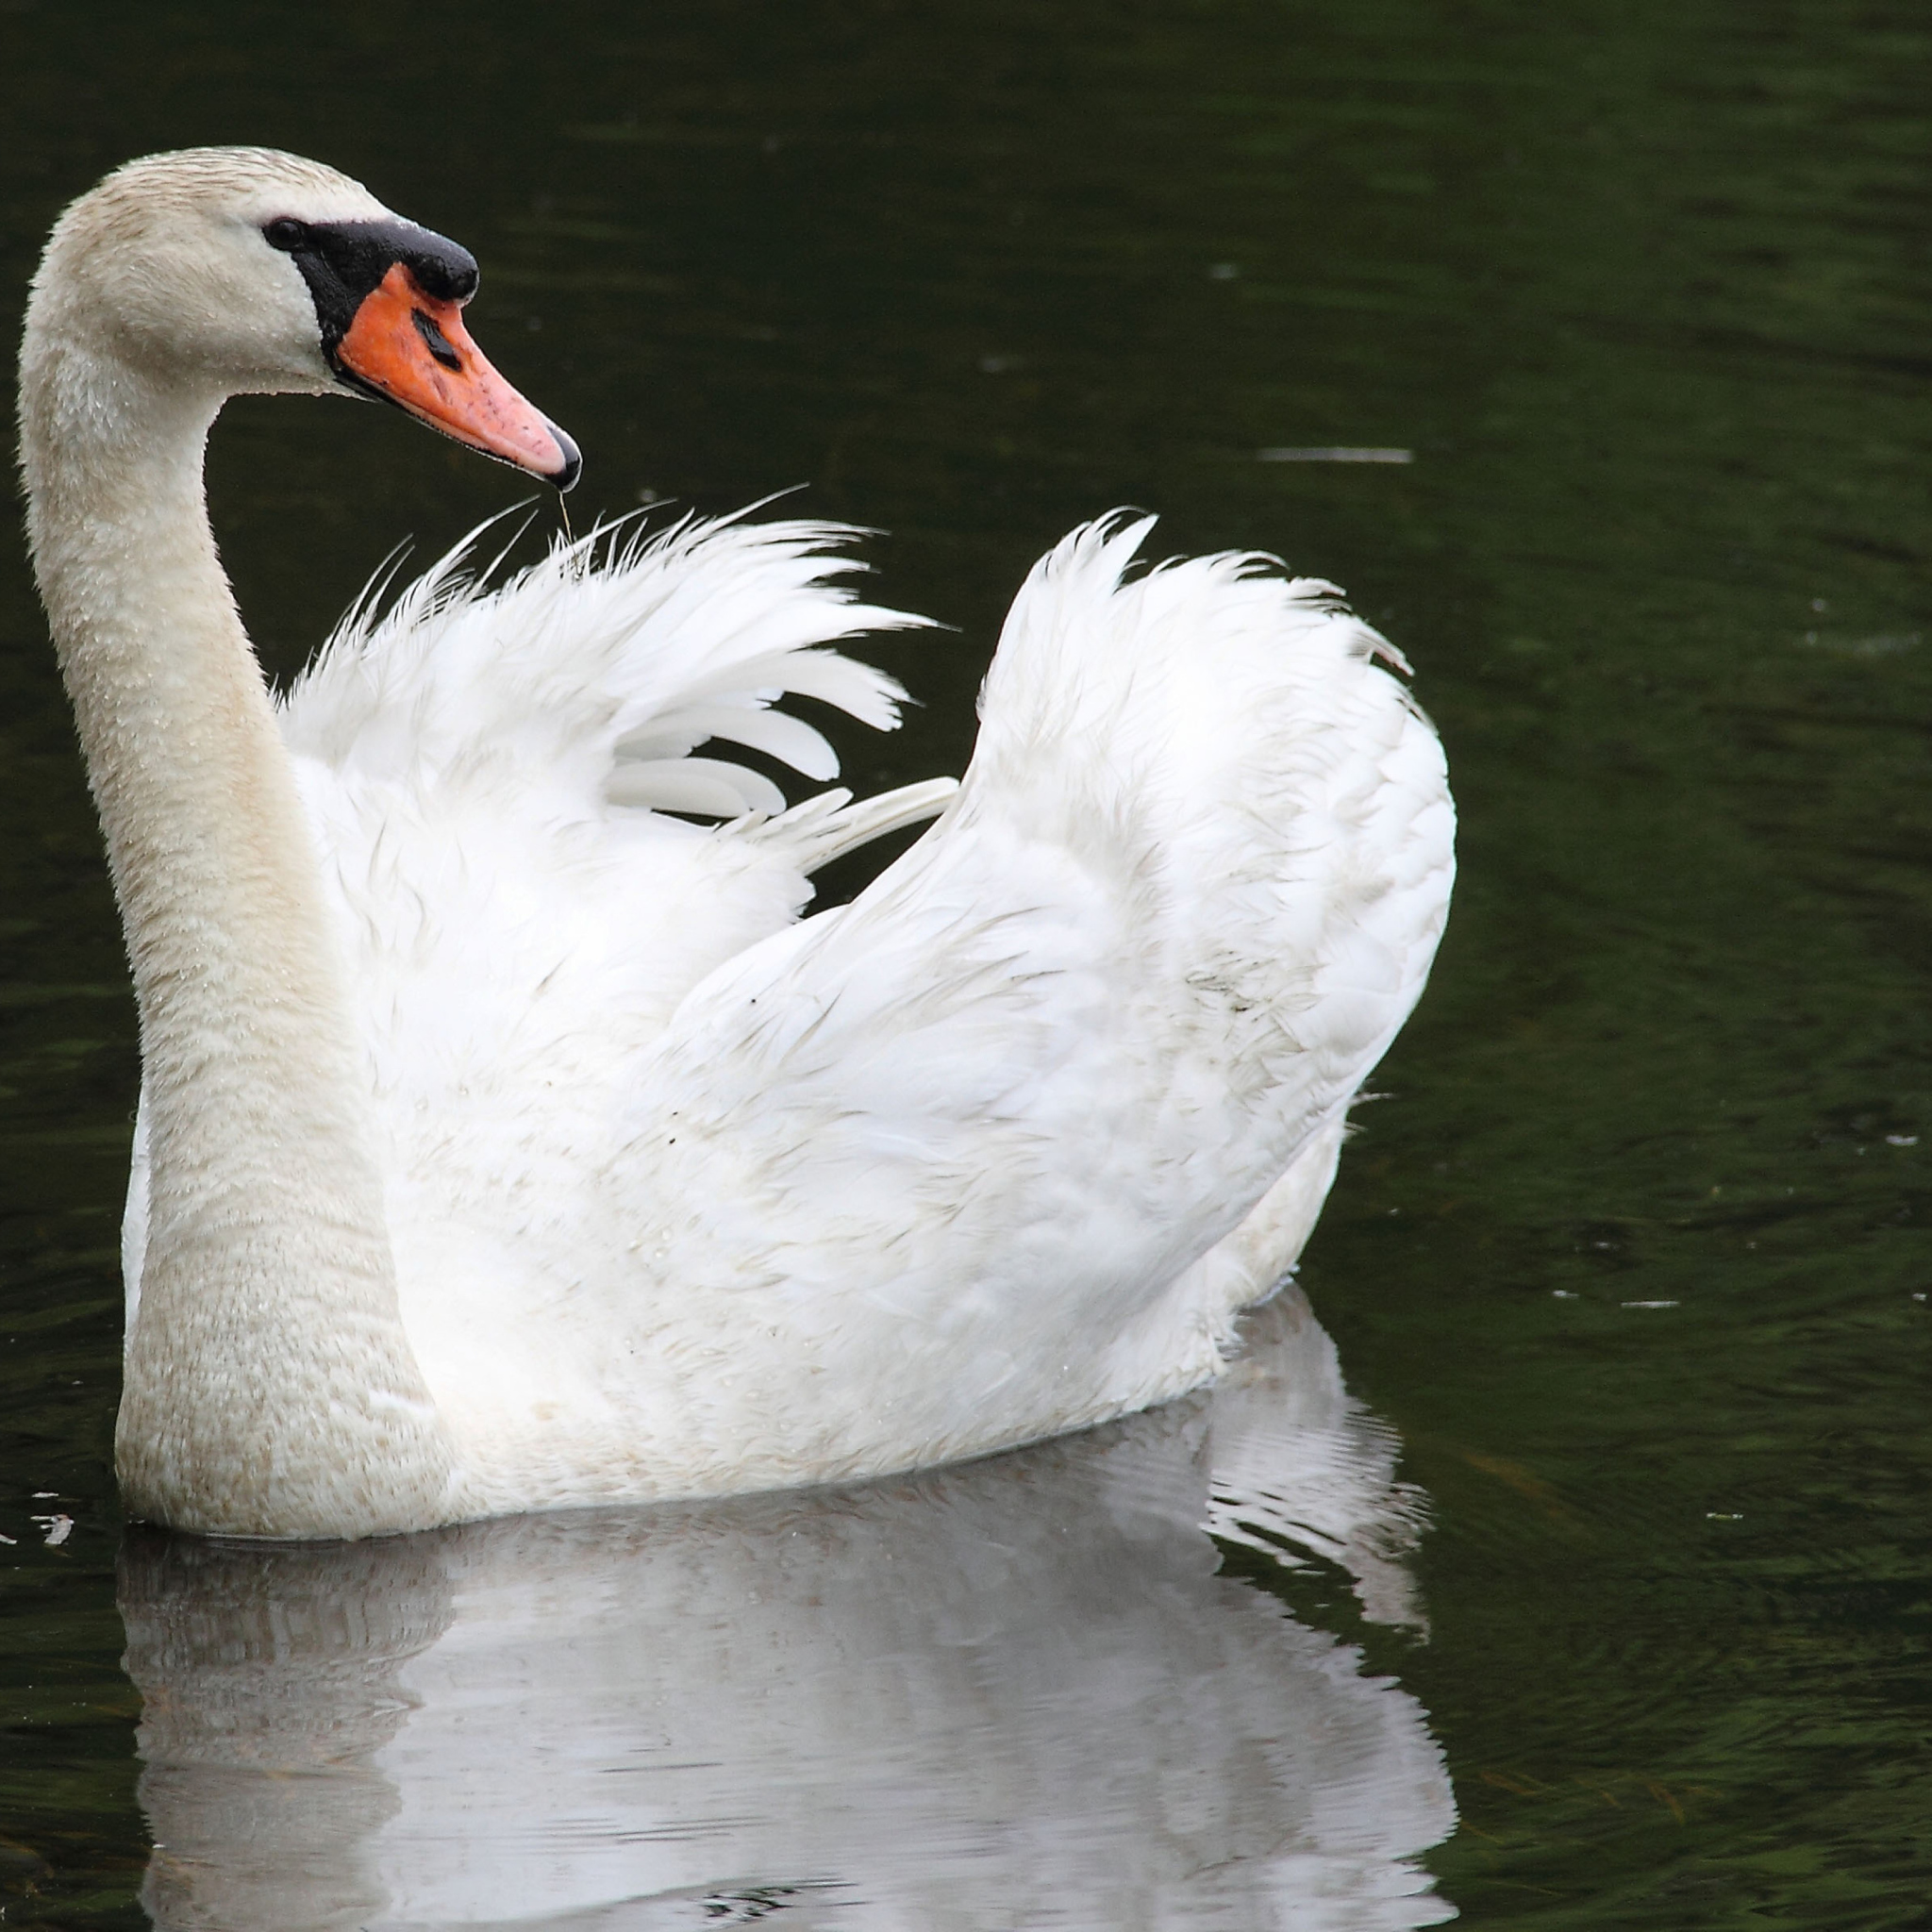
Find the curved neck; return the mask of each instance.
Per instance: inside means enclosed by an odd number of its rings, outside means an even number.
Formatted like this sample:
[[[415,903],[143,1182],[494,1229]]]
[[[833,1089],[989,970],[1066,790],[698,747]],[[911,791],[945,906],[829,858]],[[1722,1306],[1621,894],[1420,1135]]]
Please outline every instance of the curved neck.
[[[441,1519],[449,1454],[402,1327],[359,1059],[296,778],[214,546],[206,513],[201,458],[221,394],[157,379],[102,354],[29,330],[22,362],[22,451],[33,555],[104,828],[139,1000],[151,1160],[149,1235],[138,1314],[129,1338],[118,1451],[124,1489],[133,1507],[179,1526],[263,1535],[358,1534]]]

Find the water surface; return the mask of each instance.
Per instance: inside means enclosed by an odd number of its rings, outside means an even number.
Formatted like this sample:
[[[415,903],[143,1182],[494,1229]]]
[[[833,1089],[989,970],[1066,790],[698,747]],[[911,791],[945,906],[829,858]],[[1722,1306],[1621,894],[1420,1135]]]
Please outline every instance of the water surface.
[[[407,9],[14,5],[0,12],[0,305],[9,318],[59,205],[125,155],[197,140],[266,140],[330,158],[483,258],[478,341],[587,447],[586,510],[663,497],[715,509],[804,484],[803,507],[888,529],[870,548],[890,596],[959,627],[877,648],[927,706],[895,740],[842,743],[868,786],[960,768],[997,616],[1029,559],[1075,520],[1124,501],[1159,509],[1173,548],[1257,544],[1340,583],[1413,658],[1463,805],[1463,883],[1435,983],[1384,1071],[1302,1276],[1353,1391],[1393,1428],[1432,1527],[1383,1586],[1427,1621],[1374,1618],[1343,1546],[1289,1509],[1290,1568],[1217,1519],[1219,1562],[1177,1509],[1129,1534],[1084,1475],[1056,1490],[1107,1585],[1099,1605],[1042,1556],[993,1582],[952,1583],[949,1528],[1002,1506],[949,1475],[813,1522],[843,1591],[904,1534],[928,1565],[897,1611],[929,1646],[943,1602],[981,1604],[994,1684],[1020,1685],[1051,1643],[1135,1661],[1136,1696],[1042,1718],[1022,1690],[986,1714],[1014,1782],[908,1772],[907,1847],[996,1843],[1031,1805],[1061,1917],[994,1900],[962,1924],[1133,1924],[1105,1888],[1133,1861],[1055,1864],[1067,1816],[1127,1818],[1189,1768],[1251,1864],[1269,1811],[1288,1841],[1326,1792],[1373,1837],[1388,1814],[1295,1736],[1313,1657],[1343,1712],[1401,1710],[1420,1763],[1440,1751],[1456,1808],[1389,1827],[1359,1871],[1421,1857],[1441,1904],[1477,1925],[1878,1927],[1922,1924],[1927,1889],[1930,1291],[1927,472],[1932,27],[1903,4],[825,4],[518,8],[429,3]],[[124,1541],[108,1467],[119,1331],[113,1241],[136,1070],[131,1005],[85,791],[19,548],[0,546],[0,1885],[9,1923],[142,1925],[177,1797],[219,1853],[235,1817],[175,1776],[214,1665],[171,1617],[353,1594],[353,1571]],[[376,411],[282,399],[235,407],[213,449],[215,519],[265,661],[286,675],[400,535],[432,548],[516,496],[514,482]],[[393,1753],[440,1707],[424,1674],[519,1574],[617,1577],[635,1560],[721,1602],[716,1577],[609,1525],[460,1533],[368,1576],[398,1624],[290,1641],[285,1673],[227,1689],[263,1727],[336,1657],[347,1707],[387,1671],[418,1701],[380,1749],[362,1730],[341,1757],[409,1794]],[[729,1815],[818,1832],[778,1740],[729,1757]],[[1081,1716],[1145,1781],[1113,1812],[1044,1771]],[[850,1858],[674,1872],[675,1885],[798,1886],[891,1868]],[[733,1907],[841,1924],[856,1894],[808,1891]],[[1260,461],[1264,449],[1403,448],[1408,464]],[[1198,1467],[1153,1418],[1121,1440],[1171,1474]],[[1225,1924],[1269,1924],[1267,1896],[1201,1884]],[[388,1857],[399,1824],[315,1825]],[[840,1737],[824,1804],[868,1790]],[[1180,1913],[1154,1874],[1144,1922]],[[707,1550],[768,1531],[755,1508]],[[818,1628],[798,1654],[837,1681]]]
[[[1391,1474],[1392,1441],[1342,1393],[1332,1346],[1297,1300],[1267,1311],[1241,1376],[1221,1392],[1022,1454],[848,1491],[502,1522],[361,1545],[281,1548],[140,1533],[125,1546],[120,1591],[130,1675],[145,1700],[139,1796],[157,1840],[142,1897],[161,1927],[388,1928],[497,1924],[681,1926],[758,1920],[832,1926],[1197,1925],[1412,1928],[1450,1917],[1416,1857],[1454,1827],[1448,1775],[1414,1697],[1260,1592],[1218,1574],[1209,1524],[1264,1553],[1283,1535],[1318,1536],[1357,1571],[1366,1606],[1414,1614],[1391,1590],[1414,1504]]]

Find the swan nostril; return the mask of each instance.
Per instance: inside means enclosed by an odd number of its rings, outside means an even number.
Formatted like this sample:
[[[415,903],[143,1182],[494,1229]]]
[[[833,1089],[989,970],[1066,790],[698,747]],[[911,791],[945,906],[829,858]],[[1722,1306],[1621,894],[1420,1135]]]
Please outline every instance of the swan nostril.
[[[448,369],[459,371],[462,366],[460,354],[449,341],[433,319],[420,309],[412,309],[411,314],[416,330],[434,359]]]

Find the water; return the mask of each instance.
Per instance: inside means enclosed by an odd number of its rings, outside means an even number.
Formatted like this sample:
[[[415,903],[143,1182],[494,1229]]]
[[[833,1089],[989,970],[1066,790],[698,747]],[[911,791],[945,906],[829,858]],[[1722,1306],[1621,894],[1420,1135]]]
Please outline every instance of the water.
[[[802,483],[809,509],[874,524],[888,594],[960,628],[876,649],[928,707],[857,765],[874,786],[960,767],[991,630],[1026,561],[1072,522],[1120,501],[1158,508],[1174,549],[1258,543],[1342,584],[1415,659],[1463,805],[1463,884],[1435,983],[1383,1073],[1301,1278],[1356,1403],[1341,1398],[1318,1328],[1276,1340],[1273,1383],[1012,1460],[825,1502],[471,1531],[333,1558],[124,1540],[108,1466],[119,1326],[113,1241],[135,1074],[131,1005],[82,779],[18,546],[0,558],[0,1891],[8,1923],[135,1926],[215,1898],[248,1925],[446,1920],[483,1843],[499,1857],[466,1922],[874,1924],[1368,1924],[1871,1927],[1924,1924],[1932,1870],[1927,1673],[1932,1101],[1926,992],[1932,623],[1925,588],[1930,27],[1904,5],[1122,4],[450,7],[409,9],[12,6],[0,14],[0,279],[10,318],[52,214],[119,158],[200,139],[270,140],[342,164],[483,258],[478,341],[586,445],[585,510],[665,495],[716,509]],[[280,399],[233,408],[212,460],[216,524],[266,661],[286,675],[399,535],[433,547],[517,494],[513,481],[379,412]],[[1333,1880],[1328,1918],[1265,1904],[1285,1856]],[[1259,461],[1260,450],[1407,449],[1408,464]]]
[[[774,1917],[817,1925],[1276,1924],[1283,1895],[1327,1902],[1297,1924],[1407,1927],[1447,1917],[1414,1858],[1454,1825],[1448,1777],[1417,1701],[1324,1632],[1284,1617],[1266,1595],[1219,1574],[1204,1518],[1267,1549],[1245,1474],[1285,1481],[1337,1550],[1356,1549],[1368,1604],[1413,1614],[1377,1548],[1405,1517],[1389,1440],[1341,1395],[1331,1344],[1299,1308],[1273,1320],[1241,1388],[1029,1453],[821,1498],[759,1497],[730,1505],[511,1520],[372,1546],[291,1550],[147,1536],[130,1540],[121,1572],[130,1674],[146,1700],[140,1795],[159,1843],[143,1895],[163,1926],[538,1924],[679,1926]]]

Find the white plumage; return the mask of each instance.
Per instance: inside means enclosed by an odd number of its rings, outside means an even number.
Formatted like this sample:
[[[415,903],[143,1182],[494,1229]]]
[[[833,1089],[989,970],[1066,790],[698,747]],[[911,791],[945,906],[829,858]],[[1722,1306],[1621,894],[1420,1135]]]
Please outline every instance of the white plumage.
[[[973,1454],[1161,1399],[1212,1374],[1237,1308],[1269,1279],[1189,1284],[1190,1271],[1341,1110],[1420,991],[1447,888],[1448,815],[1436,741],[1374,658],[1382,646],[1321,584],[1285,583],[1252,558],[1215,558],[1119,581],[1147,524],[1077,531],[1035,573],[1006,628],[967,784],[936,828],[854,905],[794,927],[814,847],[782,817],[704,829],[608,802],[641,795],[620,747],[646,744],[659,796],[685,805],[667,749],[793,723],[764,704],[803,690],[878,726],[894,722],[892,685],[824,646],[902,618],[842,599],[828,584],[832,530],[802,525],[690,525],[594,569],[588,541],[489,596],[433,574],[385,624],[343,635],[286,707],[285,730],[322,835],[376,1084],[405,1324],[486,1508],[822,1480]],[[816,733],[795,760],[836,769]]]
[[[1331,589],[1234,554],[1128,572],[1152,519],[1079,528],[1037,565],[1012,608],[983,691],[980,741],[956,797],[942,781],[855,805],[836,791],[786,809],[774,785],[727,756],[747,745],[822,783],[838,768],[825,738],[773,703],[799,692],[887,729],[902,692],[832,646],[918,620],[857,602],[840,584],[841,529],[808,523],[688,522],[658,538],[588,538],[491,591],[448,558],[381,614],[359,608],[279,710],[279,740],[238,726],[229,788],[156,768],[183,728],[114,707],[168,608],[128,610],[62,561],[52,484],[37,499],[39,557],[108,824],[142,987],[150,1084],[164,1070],[152,1183],[143,1132],[129,1203],[130,1397],[122,1440],[136,1495],[197,1526],[346,1533],[518,1509],[841,1479],[970,1455],[1093,1422],[1183,1391],[1216,1373],[1236,1316],[1291,1266],[1328,1189],[1349,1100],[1418,997],[1447,910],[1453,821],[1438,739],[1381,660],[1400,660]],[[944,805],[937,824],[850,906],[800,922],[815,865]],[[202,993],[142,971],[192,927],[228,932],[237,964]],[[262,1205],[280,1075],[316,1169]],[[304,827],[248,834],[221,814],[287,785]],[[173,593],[208,662],[228,664],[207,581]],[[142,881],[153,824],[179,815],[180,878]],[[172,1271],[164,1308],[133,1306],[160,1252]],[[263,1251],[296,1279],[263,1298]],[[236,1095],[225,1124],[195,1110],[217,1092]]]

